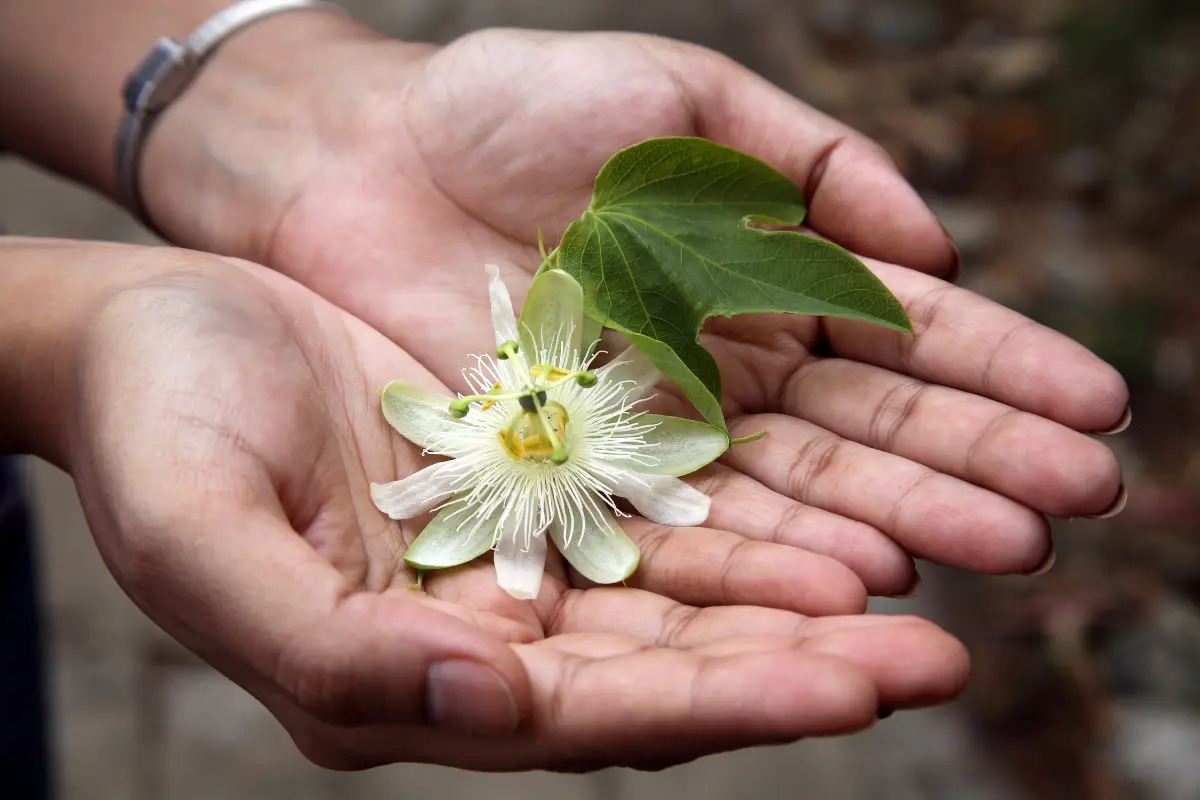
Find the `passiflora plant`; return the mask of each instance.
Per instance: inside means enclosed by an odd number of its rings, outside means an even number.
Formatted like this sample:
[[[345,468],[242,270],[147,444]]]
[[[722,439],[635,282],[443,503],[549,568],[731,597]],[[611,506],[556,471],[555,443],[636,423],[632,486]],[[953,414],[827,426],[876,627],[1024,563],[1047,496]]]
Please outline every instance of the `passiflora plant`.
[[[912,328],[899,302],[855,256],[833,244],[797,231],[806,213],[802,195],[787,178],[750,156],[699,138],[652,139],[616,153],[600,171],[588,210],[566,229],[556,249],[544,256],[518,319],[496,266],[487,266],[496,353],[475,356],[465,375],[473,394],[442,398],[398,379],[382,391],[383,416],[399,433],[431,454],[448,458],[392,483],[371,485],[372,501],[394,520],[438,511],[404,556],[419,571],[454,567],[494,550],[498,584],[514,597],[533,600],[538,594],[549,540],[583,577],[600,584],[620,583],[638,566],[638,549],[617,524],[619,496],[650,520],[665,525],[696,526],[708,518],[709,498],[680,479],[718,458],[731,444],[720,408],[720,376],[713,359],[698,341],[706,317],[771,312],[835,316],[867,321],[910,333]],[[704,418],[704,422],[646,413],[643,402],[663,378],[674,382]],[[599,337],[605,326],[623,335],[632,345],[597,368]]]

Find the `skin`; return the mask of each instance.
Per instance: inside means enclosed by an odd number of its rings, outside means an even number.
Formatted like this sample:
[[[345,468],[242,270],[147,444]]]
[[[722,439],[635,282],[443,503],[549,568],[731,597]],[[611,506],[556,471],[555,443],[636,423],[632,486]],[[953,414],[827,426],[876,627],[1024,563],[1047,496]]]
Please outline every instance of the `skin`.
[[[397,374],[435,391],[446,387],[385,337],[301,286],[255,265],[185,251],[12,239],[1,246],[3,333],[28,345],[0,363],[0,396],[6,397],[0,446],[47,456],[73,474],[95,542],[118,583],[157,624],[265,703],[313,762],[340,770],[413,759],[481,769],[583,769],[616,764],[656,768],[720,750],[856,730],[874,723],[877,710],[940,702],[960,691],[969,667],[961,645],[929,623],[908,617],[809,616],[861,606],[863,586],[838,562],[779,544],[755,543],[746,549],[757,574],[726,571],[738,536],[697,527],[669,534],[686,538],[691,556],[681,560],[671,545],[649,546],[657,532],[645,524],[629,526],[646,551],[638,588],[576,588],[554,553],[537,602],[517,602],[500,590],[486,560],[427,579],[425,593],[406,588],[415,579],[400,557],[421,526],[388,521],[369,502],[369,476],[418,469],[420,450],[391,433],[379,414],[376,391]]]
[[[944,281],[955,269],[955,254],[936,221],[876,145],[707,50],[651,37],[611,34],[562,35],[523,31],[483,31],[441,48],[398,44],[337,20],[295,18],[302,31],[267,28],[249,32],[164,119],[147,152],[148,198],[155,221],[175,241],[248,257],[287,273],[381,330],[452,388],[459,389],[463,353],[490,351],[492,341],[480,276],[483,262],[499,262],[518,304],[537,265],[537,226],[552,240],[586,207],[596,170],[616,149],[654,135],[702,135],[760,156],[806,188],[814,230],[860,253],[903,302],[919,333],[910,338],[857,323],[780,315],[709,321],[703,338],[724,374],[726,412],[735,436],[766,429],[769,437],[738,448],[693,480],[717,499],[710,523],[750,540],[780,542],[839,560],[854,570],[872,594],[907,594],[918,581],[911,555],[992,574],[1036,571],[1053,557],[1046,516],[1086,516],[1112,510],[1123,494],[1119,464],[1106,446],[1083,434],[1112,427],[1126,410],[1127,389],[1117,372],[1071,340]],[[284,107],[260,102],[248,76],[301,101]],[[193,186],[226,187],[229,203],[194,205]],[[306,58],[259,60],[303,36]]]
[[[92,294],[84,331],[72,316],[8,374],[21,376],[17,420],[40,420],[10,446],[52,456],[75,474],[98,543],[119,582],[160,625],[261,699],[315,762],[343,769],[413,759],[488,769],[662,766],[722,750],[868,726],[878,709],[943,701],[960,690],[968,667],[959,644],[917,619],[858,617],[867,593],[902,594],[915,589],[914,556],[985,572],[1037,572],[1054,557],[1045,518],[1110,512],[1122,494],[1119,465],[1106,447],[1083,433],[1112,428],[1126,410],[1127,390],[1117,373],[1073,342],[949,283],[957,258],[939,225],[876,145],[711,52],[654,37],[485,30],[443,48],[395,43],[332,15],[287,14],[252,27],[228,42],[156,127],[145,150],[143,192],[154,223],[177,244],[261,262],[277,272],[191,253],[46,247],[27,268],[85,295],[92,274],[118,276]],[[524,605],[502,594],[486,561],[426,578],[427,594],[412,593],[399,558],[416,527],[383,519],[365,496],[367,480],[388,481],[417,469],[417,454],[382,424],[373,392],[397,376],[450,392],[468,353],[492,349],[482,263],[500,263],[518,306],[537,264],[536,226],[552,241],[586,207],[594,174],[614,150],[653,135],[702,135],[761,157],[806,189],[814,231],[860,253],[905,305],[919,333],[911,338],[856,323],[778,316],[712,321],[703,338],[722,369],[732,434],[770,433],[691,478],[715,500],[706,528],[679,530],[626,522],[644,557],[630,588],[585,589],[552,559],[539,601]],[[111,194],[110,145],[120,78],[158,32],[186,33],[209,5],[139,0],[98,10],[78,0],[13,0],[0,11],[0,130],[9,146]],[[96,13],[125,15],[116,38],[79,75],[64,44]],[[35,53],[14,33],[42,20],[65,32]],[[67,305],[25,274],[26,308]]]

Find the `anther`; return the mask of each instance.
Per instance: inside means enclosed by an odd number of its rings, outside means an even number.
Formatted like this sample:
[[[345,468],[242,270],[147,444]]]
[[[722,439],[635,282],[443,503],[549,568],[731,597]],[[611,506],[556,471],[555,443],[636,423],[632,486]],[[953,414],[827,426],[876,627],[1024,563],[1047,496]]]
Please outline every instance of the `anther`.
[[[499,345],[496,352],[496,357],[500,360],[506,360],[514,356],[519,350],[519,343],[513,340],[507,340]]]

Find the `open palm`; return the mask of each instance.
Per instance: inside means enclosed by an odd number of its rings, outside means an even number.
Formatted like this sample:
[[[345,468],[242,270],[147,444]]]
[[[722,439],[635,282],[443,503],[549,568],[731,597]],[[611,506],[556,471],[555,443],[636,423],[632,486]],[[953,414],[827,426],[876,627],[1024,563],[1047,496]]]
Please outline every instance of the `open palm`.
[[[208,147],[242,183],[240,197],[256,196],[255,214],[210,207],[208,217],[180,214],[167,193],[156,203],[165,229],[184,243],[249,255],[292,276],[390,336],[447,385],[458,390],[464,354],[491,349],[488,316],[478,277],[483,262],[499,262],[519,301],[538,261],[535,242],[539,225],[551,241],[586,207],[596,171],[616,149],[655,135],[702,135],[760,156],[805,188],[812,228],[859,253],[903,302],[918,331],[914,338],[850,322],[779,316],[710,321],[704,340],[723,371],[726,410],[734,436],[767,429],[765,440],[735,448],[718,464],[692,478],[715,497],[709,525],[731,532],[727,587],[737,601],[762,602],[767,593],[819,592],[803,571],[765,582],[751,542],[775,542],[838,560],[856,572],[871,593],[901,594],[916,586],[912,555],[985,572],[1029,572],[1048,567],[1054,555],[1044,517],[1112,513],[1124,502],[1119,467],[1107,448],[1079,432],[1113,428],[1125,412],[1126,389],[1115,371],[1066,338],[935,277],[953,270],[955,256],[936,221],[875,145],[709,51],[652,37],[611,34],[570,35],[500,30],[471,35],[444,48],[409,47],[362,33],[313,48],[277,84],[303,87],[313,140],[294,134],[254,169],[215,134]],[[192,119],[182,111],[163,122],[178,137]],[[680,547],[672,568],[683,572],[699,555]],[[712,602],[700,590],[682,600]]]
[[[639,588],[573,589],[560,561],[552,560],[537,603],[518,602],[500,590],[487,561],[429,576],[425,592],[414,591],[400,555],[417,532],[378,513],[367,494],[369,481],[415,471],[421,454],[383,423],[376,391],[396,376],[441,392],[440,383],[386,338],[298,285],[259,267],[189,253],[63,244],[38,248],[29,257],[78,263],[124,282],[103,301],[89,326],[65,453],[100,550],[123,588],[162,627],[260,699],[283,723],[309,758],[328,766],[351,769],[400,759],[488,769],[579,768],[618,764],[661,766],[719,750],[851,730],[872,724],[878,709],[936,702],[960,690],[967,667],[962,647],[928,623],[907,618],[829,617],[817,620],[800,613],[860,609],[863,587],[837,562],[716,530],[679,529],[667,537],[643,524],[629,533],[647,549]],[[726,568],[735,549],[745,570]]]

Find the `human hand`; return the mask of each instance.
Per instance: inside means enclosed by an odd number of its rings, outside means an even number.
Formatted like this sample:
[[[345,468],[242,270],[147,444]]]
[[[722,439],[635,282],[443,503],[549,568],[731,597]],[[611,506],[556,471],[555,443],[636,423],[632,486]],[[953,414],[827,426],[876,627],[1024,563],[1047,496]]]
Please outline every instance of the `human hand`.
[[[7,402],[4,424],[22,436],[36,419],[46,423],[26,443],[71,471],[99,549],[120,586],[165,630],[255,696],[278,718],[310,760],[332,768],[358,768],[391,761],[422,761],[485,769],[578,769],[611,765],[662,766],[721,750],[852,730],[870,725],[879,710],[940,701],[960,690],[968,668],[962,647],[927,622],[901,617],[806,617],[804,613],[859,612],[864,591],[851,572],[830,559],[701,527],[663,532],[643,523],[627,527],[645,553],[635,588],[574,589],[556,553],[551,555],[541,596],[534,604],[515,601],[498,588],[487,562],[431,574],[419,593],[400,556],[417,531],[381,516],[369,498],[368,482],[412,473],[422,457],[382,421],[377,390],[397,376],[437,392],[446,388],[385,337],[285,278],[250,264],[177,250],[14,240],[2,245],[0,333],[25,336],[16,361],[0,359],[0,394]]]
[[[1071,341],[942,280],[955,270],[955,255],[940,226],[877,146],[707,50],[654,37],[487,30],[441,48],[397,44],[345,23],[296,17],[246,32],[164,119],[147,152],[145,185],[151,214],[168,234],[185,244],[250,256],[289,274],[378,328],[454,389],[463,354],[491,349],[476,276],[482,262],[499,262],[519,298],[539,261],[533,235],[539,225],[551,241],[585,208],[598,167],[617,149],[655,135],[702,135],[761,157],[805,188],[814,230],[861,254],[904,303],[918,330],[915,338],[844,321],[781,316],[709,321],[704,340],[725,375],[725,406],[734,436],[766,428],[768,438],[732,450],[721,463],[694,478],[715,498],[709,524],[754,541],[780,542],[840,560],[855,571],[873,594],[903,594],[915,588],[914,556],[985,572],[1033,572],[1049,567],[1054,555],[1045,517],[1111,513],[1123,503],[1119,464],[1105,446],[1080,433],[1115,427],[1126,409],[1126,388],[1116,372]],[[280,58],[277,47],[303,47],[305,58]],[[258,95],[254,74],[277,98]],[[302,24],[304,36],[296,37],[285,26]]]

